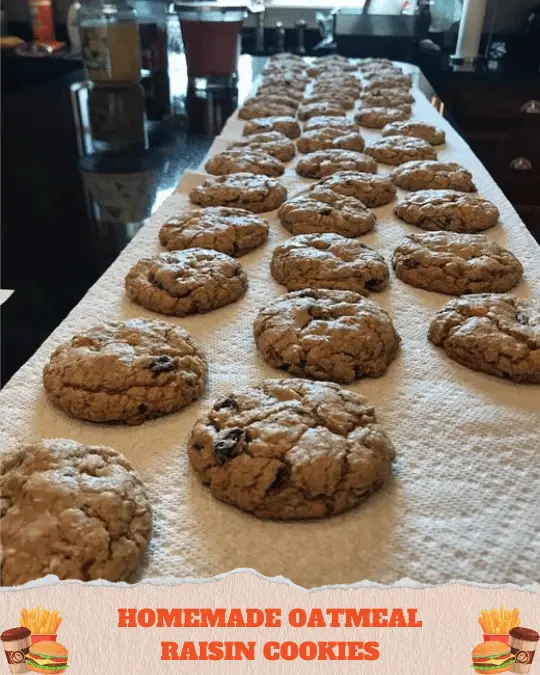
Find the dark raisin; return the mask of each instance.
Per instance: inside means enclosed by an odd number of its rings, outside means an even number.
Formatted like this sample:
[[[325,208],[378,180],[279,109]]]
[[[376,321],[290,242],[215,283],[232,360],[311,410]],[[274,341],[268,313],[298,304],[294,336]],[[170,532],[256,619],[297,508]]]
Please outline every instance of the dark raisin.
[[[371,291],[375,291],[379,290],[381,286],[381,282],[379,280],[375,279],[370,279],[366,281],[365,286],[366,289]]]
[[[240,409],[239,408],[238,404],[235,398],[231,395],[220,401],[216,402],[214,406],[214,410],[220,410],[224,408],[230,408],[236,410]]]
[[[320,215],[327,216],[329,216],[333,214],[333,210],[329,208],[324,208],[319,211]]]
[[[149,370],[154,374],[158,374],[172,371],[176,369],[176,364],[173,358],[167,355],[163,355],[153,359],[152,360],[149,365]]]
[[[214,454],[219,464],[222,465],[244,452],[251,438],[247,430],[239,429],[232,429],[223,435],[220,440],[214,444]]]
[[[147,412],[148,410],[148,406],[145,404],[143,403],[138,406],[138,412],[141,414],[143,414]]]
[[[516,315],[516,321],[521,324],[524,325],[528,325],[529,323],[529,317],[526,315],[520,312],[519,311]]]
[[[280,466],[276,473],[275,478],[271,485],[270,485],[269,489],[278,489],[282,487],[286,483],[290,476],[289,468],[285,466]]]
[[[412,258],[405,258],[400,262],[406,267],[412,269],[418,267],[420,263],[419,262]]]

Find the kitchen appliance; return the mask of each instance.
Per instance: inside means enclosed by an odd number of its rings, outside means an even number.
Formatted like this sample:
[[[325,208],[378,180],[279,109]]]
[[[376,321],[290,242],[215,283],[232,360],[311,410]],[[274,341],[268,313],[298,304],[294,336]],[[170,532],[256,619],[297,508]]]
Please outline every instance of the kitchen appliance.
[[[172,4],[173,10],[179,17],[186,58],[189,89],[218,89],[234,87],[237,81],[238,59],[240,52],[243,21],[249,13],[258,14],[264,11],[264,0],[178,0]]]

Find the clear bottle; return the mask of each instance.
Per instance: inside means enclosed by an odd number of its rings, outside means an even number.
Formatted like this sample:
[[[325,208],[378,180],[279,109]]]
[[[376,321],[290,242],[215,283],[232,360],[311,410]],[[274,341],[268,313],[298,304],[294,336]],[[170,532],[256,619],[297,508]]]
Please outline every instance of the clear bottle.
[[[139,83],[141,78],[141,52],[136,12],[123,0],[87,0],[82,2],[79,12],[79,24],[82,55],[89,80],[97,86],[124,86]]]

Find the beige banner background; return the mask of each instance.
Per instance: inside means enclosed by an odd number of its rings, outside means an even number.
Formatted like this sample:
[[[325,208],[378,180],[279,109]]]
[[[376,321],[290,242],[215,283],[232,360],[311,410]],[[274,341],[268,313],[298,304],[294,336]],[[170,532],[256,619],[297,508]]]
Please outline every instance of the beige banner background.
[[[87,584],[69,582],[0,590],[0,632],[18,625],[21,609],[37,606],[58,610],[63,620],[56,638],[70,651],[69,675],[142,675],[168,673],[258,673],[287,674],[334,673],[347,674],[358,673],[422,675],[471,675],[470,655],[472,648],[484,638],[477,619],[482,610],[501,606],[520,609],[521,625],[540,631],[540,600],[536,588],[521,590],[515,587],[489,588],[456,584],[428,588],[390,587],[337,587],[308,591],[281,580],[268,580],[248,571],[237,571],[215,580],[203,581],[141,583],[134,586]],[[282,626],[275,628],[118,628],[118,608],[159,608],[281,608]],[[363,608],[417,608],[422,628],[295,628],[290,626],[287,619],[290,609],[302,608],[308,612],[314,608]],[[380,657],[375,661],[267,661],[263,656],[263,644],[270,641],[282,642],[325,641],[379,641]],[[183,641],[257,641],[255,661],[161,661],[161,641],[178,642],[180,651]],[[530,675],[540,675],[540,654],[536,655]],[[0,673],[9,673],[7,662],[1,655]]]

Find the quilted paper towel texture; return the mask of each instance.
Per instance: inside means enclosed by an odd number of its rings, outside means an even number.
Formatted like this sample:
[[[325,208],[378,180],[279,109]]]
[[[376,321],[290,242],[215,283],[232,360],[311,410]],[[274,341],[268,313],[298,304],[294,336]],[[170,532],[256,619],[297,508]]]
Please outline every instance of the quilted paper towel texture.
[[[210,359],[209,383],[205,397],[182,412],[132,428],[110,427],[71,420],[48,402],[42,388],[41,371],[52,350],[76,331],[103,321],[139,316],[160,318],[127,300],[123,284],[125,274],[139,258],[159,252],[158,229],[170,217],[191,208],[187,195],[192,186],[203,180],[203,174],[186,173],[176,193],[169,198],[68,317],[0,393],[0,442],[3,449],[32,437],[69,437],[81,442],[106,444],[126,454],[139,470],[147,486],[154,509],[154,532],[143,576],[208,577],[237,568],[253,568],[268,576],[282,575],[305,587],[370,580],[387,584],[404,577],[427,583],[441,583],[454,579],[491,583],[513,582],[519,584],[540,580],[540,388],[510,383],[459,366],[426,340],[430,319],[449,297],[413,288],[392,277],[388,290],[371,296],[390,312],[403,341],[401,352],[382,379],[359,381],[350,388],[368,397],[398,451],[393,478],[385,488],[358,509],[329,521],[304,523],[263,522],[214,500],[191,473],[186,456],[186,439],[193,424],[217,396],[265,377],[284,376],[266,365],[256,351],[251,326],[260,307],[285,291],[270,276],[269,264],[274,246],[290,236],[277,221],[275,212],[266,215],[272,224],[268,244],[240,259],[250,280],[248,294],[239,302],[206,315],[169,320],[189,330]],[[438,150],[440,159],[458,161],[472,171],[481,195],[495,202],[501,211],[500,225],[485,234],[514,252],[524,264],[525,276],[515,293],[523,298],[540,298],[540,249],[518,216],[470,148],[415,87],[414,116],[445,128],[448,143]],[[377,225],[362,241],[380,251],[387,259],[405,234],[418,230],[395,219],[392,204],[376,209]],[[211,149],[213,155],[241,135],[242,123],[234,114]],[[296,176],[293,161],[284,176],[291,195],[306,189],[309,182]],[[363,130],[367,140],[381,136],[377,131]]]

